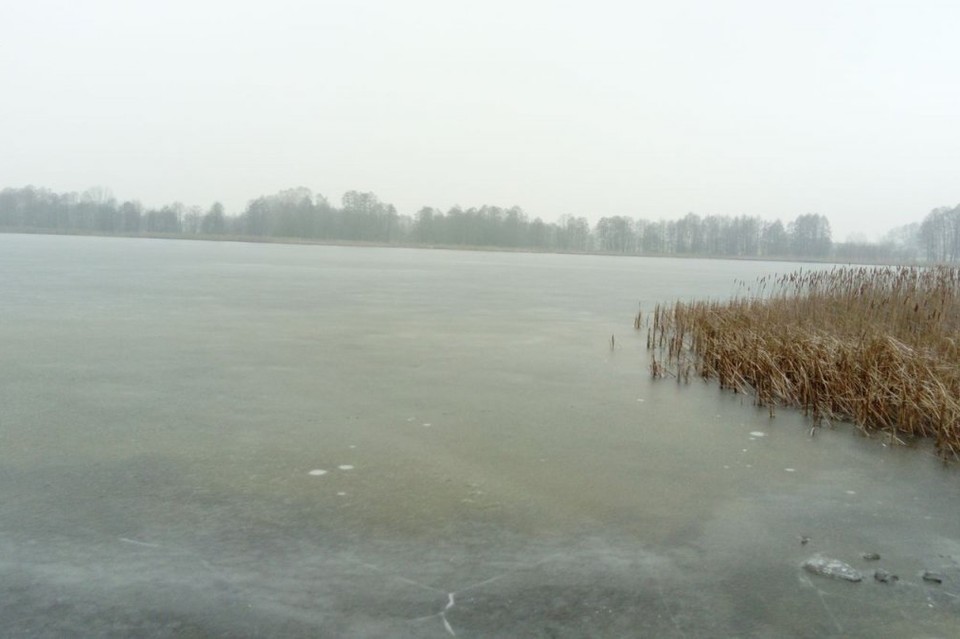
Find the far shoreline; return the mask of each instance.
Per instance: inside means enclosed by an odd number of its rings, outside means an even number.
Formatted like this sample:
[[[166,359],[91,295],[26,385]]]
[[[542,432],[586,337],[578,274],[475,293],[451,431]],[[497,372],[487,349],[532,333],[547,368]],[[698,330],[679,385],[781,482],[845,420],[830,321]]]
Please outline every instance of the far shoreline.
[[[577,251],[543,250],[530,247],[514,247],[450,244],[427,244],[315,239],[290,237],[169,233],[112,233],[67,231],[36,228],[20,228],[0,227],[0,234],[13,235],[35,235],[140,239],[174,240],[266,244],[376,248],[387,248],[441,250],[473,252],[538,254],[640,258],[720,260],[729,261],[799,263],[871,266],[889,266],[916,265],[916,262],[864,261],[840,261],[828,258],[818,259],[810,257],[776,256],[740,256],[646,253],[642,254],[600,251]]]

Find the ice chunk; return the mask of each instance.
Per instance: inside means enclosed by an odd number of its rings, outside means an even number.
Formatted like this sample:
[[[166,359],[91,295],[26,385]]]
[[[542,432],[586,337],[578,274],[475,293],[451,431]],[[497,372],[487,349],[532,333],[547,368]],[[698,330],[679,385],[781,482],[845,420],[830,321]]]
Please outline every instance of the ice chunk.
[[[845,580],[852,582],[858,582],[862,581],[863,577],[861,573],[848,564],[837,559],[831,558],[818,554],[806,560],[803,564],[803,568],[808,572],[832,578]]]

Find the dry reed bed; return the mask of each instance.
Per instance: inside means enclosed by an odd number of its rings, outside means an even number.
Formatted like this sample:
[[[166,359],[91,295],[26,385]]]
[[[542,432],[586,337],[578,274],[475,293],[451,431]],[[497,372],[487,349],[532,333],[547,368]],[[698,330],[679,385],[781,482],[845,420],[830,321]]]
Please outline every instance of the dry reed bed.
[[[777,406],[797,406],[813,417],[815,427],[822,421],[852,421],[865,431],[884,431],[900,442],[905,437],[932,437],[943,457],[960,458],[960,268],[889,267],[885,268],[842,268],[761,278],[750,289],[741,281],[741,294],[729,301],[676,302],[672,305],[657,305],[648,321],[647,348],[652,352],[651,371],[655,377],[673,376],[688,382],[691,374],[718,379],[721,387],[753,394],[758,405],[768,407],[772,416]],[[639,315],[634,326],[641,327]]]

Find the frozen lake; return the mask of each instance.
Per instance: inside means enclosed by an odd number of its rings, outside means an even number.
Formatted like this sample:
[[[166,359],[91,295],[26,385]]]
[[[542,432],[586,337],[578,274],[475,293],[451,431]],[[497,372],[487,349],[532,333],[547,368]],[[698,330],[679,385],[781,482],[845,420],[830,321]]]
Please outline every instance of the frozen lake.
[[[22,637],[636,637],[957,636],[960,632],[960,471],[940,464],[927,450],[889,447],[842,427],[810,437],[803,416],[781,410],[774,421],[746,400],[708,384],[650,380],[643,333],[632,329],[637,305],[690,297],[727,297],[735,282],[797,267],[776,263],[0,235],[0,635]],[[801,561],[817,552],[846,561],[867,575],[858,585],[802,572]],[[900,575],[895,585],[874,582],[876,567]],[[923,569],[943,574],[942,585],[921,580]]]

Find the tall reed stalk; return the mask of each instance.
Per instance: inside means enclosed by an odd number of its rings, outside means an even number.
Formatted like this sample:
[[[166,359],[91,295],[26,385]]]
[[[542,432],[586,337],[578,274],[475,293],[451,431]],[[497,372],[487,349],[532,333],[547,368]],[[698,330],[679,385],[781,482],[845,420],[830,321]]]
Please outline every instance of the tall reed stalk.
[[[757,404],[769,408],[771,417],[778,406],[799,407],[818,424],[823,420],[855,422],[863,431],[884,431],[900,442],[905,437],[932,437],[943,457],[960,458],[960,269],[952,267],[919,268],[915,267],[859,268],[847,267],[761,278],[750,289],[741,281],[741,294],[726,302],[695,301],[656,306],[648,318],[647,348],[651,351],[651,373],[656,377],[672,376],[688,381],[693,372],[705,379],[717,379],[721,387],[752,394]]]

